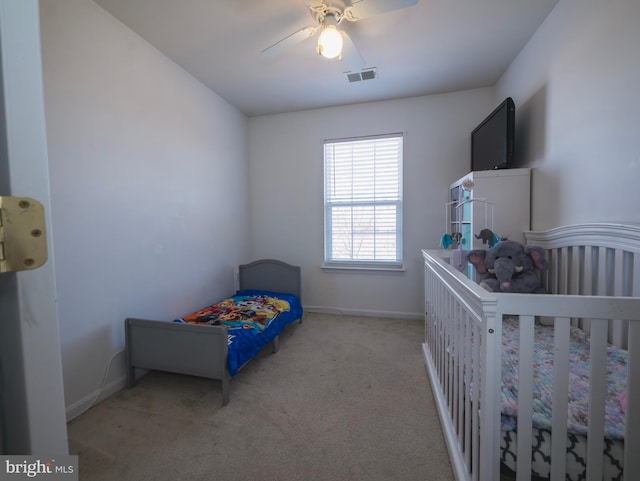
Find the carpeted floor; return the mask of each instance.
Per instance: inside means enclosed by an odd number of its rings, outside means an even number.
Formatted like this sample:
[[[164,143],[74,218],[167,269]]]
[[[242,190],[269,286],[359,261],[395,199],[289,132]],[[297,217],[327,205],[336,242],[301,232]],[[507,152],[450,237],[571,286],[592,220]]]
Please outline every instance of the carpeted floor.
[[[307,313],[302,324],[291,325],[282,333],[279,353],[273,354],[269,345],[231,381],[231,402],[222,408],[219,382],[189,376],[152,372],[143,377],[134,388],[122,391],[69,422],[70,454],[79,454],[80,481],[210,480],[229,481],[267,480],[272,481],[414,481],[450,481],[454,478],[428,381],[422,353],[423,323],[419,321],[395,320]]]

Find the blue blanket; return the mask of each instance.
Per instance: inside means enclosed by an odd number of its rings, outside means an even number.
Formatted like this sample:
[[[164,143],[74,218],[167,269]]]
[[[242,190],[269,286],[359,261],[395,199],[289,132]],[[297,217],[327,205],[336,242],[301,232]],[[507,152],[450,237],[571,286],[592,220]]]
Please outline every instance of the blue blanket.
[[[242,366],[278,335],[285,326],[301,318],[303,313],[302,307],[298,298],[291,294],[252,290],[241,290],[231,297],[206,307],[174,321],[182,323],[223,326],[228,329],[228,354],[227,365],[230,376],[234,376]]]

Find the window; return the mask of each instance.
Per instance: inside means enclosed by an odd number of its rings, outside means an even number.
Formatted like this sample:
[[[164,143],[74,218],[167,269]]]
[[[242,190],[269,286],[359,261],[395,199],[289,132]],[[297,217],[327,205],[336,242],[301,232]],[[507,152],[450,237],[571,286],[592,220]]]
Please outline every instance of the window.
[[[403,140],[402,133],[383,136],[325,141],[324,148],[325,188],[325,266],[362,267],[382,267],[399,268],[402,264],[402,175]]]

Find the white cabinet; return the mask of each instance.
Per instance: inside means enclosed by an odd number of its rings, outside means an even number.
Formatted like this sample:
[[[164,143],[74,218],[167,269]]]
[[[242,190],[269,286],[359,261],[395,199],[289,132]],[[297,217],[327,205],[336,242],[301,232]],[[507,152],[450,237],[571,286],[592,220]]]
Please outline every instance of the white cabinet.
[[[460,251],[454,253],[453,262],[458,269],[469,274],[473,267],[467,266],[466,252],[473,249],[487,248],[489,243],[483,243],[481,236],[483,229],[489,229],[499,237],[524,243],[525,241],[523,232],[530,229],[530,169],[523,168],[472,172],[457,180],[450,185],[447,213],[447,232],[459,240]]]

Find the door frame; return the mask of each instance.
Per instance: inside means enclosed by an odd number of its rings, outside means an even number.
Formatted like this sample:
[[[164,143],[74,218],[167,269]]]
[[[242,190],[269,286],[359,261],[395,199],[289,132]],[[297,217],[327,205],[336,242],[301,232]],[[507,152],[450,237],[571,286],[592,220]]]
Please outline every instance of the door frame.
[[[51,225],[49,180],[44,107],[38,0],[0,0],[0,194],[34,198],[44,206],[47,229],[48,260],[42,267],[28,271],[0,274],[0,454],[64,455],[68,452],[60,342],[57,313]]]

